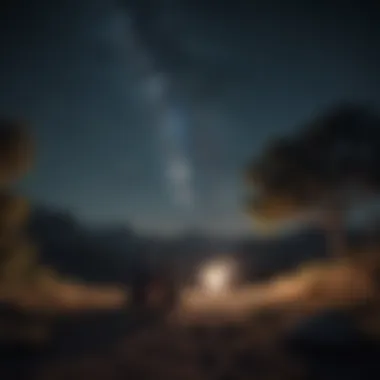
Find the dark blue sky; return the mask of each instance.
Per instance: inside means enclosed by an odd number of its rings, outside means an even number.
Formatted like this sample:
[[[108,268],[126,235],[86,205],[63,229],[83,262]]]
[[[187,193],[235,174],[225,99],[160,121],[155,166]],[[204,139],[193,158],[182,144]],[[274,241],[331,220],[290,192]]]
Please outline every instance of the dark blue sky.
[[[322,108],[337,101],[349,99],[380,104],[379,43],[378,9],[370,5],[359,8],[352,2],[341,2],[342,6],[308,2],[261,1],[254,5],[247,1],[119,1],[117,5],[111,0],[57,0],[53,1],[16,1],[1,14],[2,36],[0,104],[1,114],[29,119],[38,144],[38,165],[21,186],[35,200],[70,210],[81,219],[96,223],[127,222],[145,230],[171,233],[191,220],[198,228],[225,233],[241,233],[251,228],[242,210],[242,168],[252,155],[257,154],[271,136],[296,128]],[[181,166],[172,163],[181,160]]]

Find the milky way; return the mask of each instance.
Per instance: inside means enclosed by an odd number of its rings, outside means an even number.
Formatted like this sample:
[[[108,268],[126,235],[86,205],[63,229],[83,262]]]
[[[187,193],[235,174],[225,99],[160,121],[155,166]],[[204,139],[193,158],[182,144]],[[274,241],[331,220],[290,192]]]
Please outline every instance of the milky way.
[[[129,42],[129,50],[133,55],[142,76],[141,86],[142,94],[149,105],[153,117],[152,124],[157,129],[153,132],[157,137],[163,170],[163,179],[170,198],[179,209],[185,223],[190,222],[195,206],[193,179],[194,172],[189,150],[189,135],[190,123],[184,105],[180,103],[178,95],[173,91],[169,74],[160,69],[155,61],[155,57],[151,55],[149,50],[140,39],[137,30],[133,27],[133,23],[129,23],[130,29],[130,35],[134,36],[133,40]]]

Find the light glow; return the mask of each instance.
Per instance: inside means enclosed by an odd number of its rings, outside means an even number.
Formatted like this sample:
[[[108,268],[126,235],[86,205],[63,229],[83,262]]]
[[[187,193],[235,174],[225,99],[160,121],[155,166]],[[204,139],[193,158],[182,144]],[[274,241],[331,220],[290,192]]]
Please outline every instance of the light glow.
[[[236,268],[233,262],[225,260],[218,261],[212,262],[202,267],[199,276],[199,280],[202,290],[208,293],[217,294],[225,292],[231,289],[234,280],[236,275]]]

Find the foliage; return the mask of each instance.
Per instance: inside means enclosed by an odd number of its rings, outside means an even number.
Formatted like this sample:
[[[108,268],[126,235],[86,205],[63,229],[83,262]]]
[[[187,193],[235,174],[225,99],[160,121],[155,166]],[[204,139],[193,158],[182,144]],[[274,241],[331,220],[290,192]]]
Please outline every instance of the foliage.
[[[343,104],[328,110],[310,122],[293,136],[274,139],[259,158],[251,163],[247,171],[247,178],[252,190],[248,208],[258,226],[263,226],[267,229],[285,225],[290,221],[303,221],[309,219],[320,222],[326,230],[330,255],[338,256],[345,255],[347,250],[344,229],[347,212],[352,205],[366,197],[375,197],[380,192],[380,178],[378,168],[380,164],[380,117],[372,109],[351,104]]]
[[[254,191],[249,207],[254,216],[268,221],[286,220],[306,211],[333,208],[344,208],[353,201],[357,199],[357,194],[370,193],[377,193],[380,188],[380,177],[377,169],[380,162],[380,117],[370,109],[349,104],[344,104],[329,110],[308,125],[296,134],[288,138],[277,138],[267,148],[259,159],[252,162],[248,169],[247,176],[250,184]]]
[[[18,179],[28,170],[31,164],[33,156],[33,144],[22,123],[7,119],[0,120],[0,184],[4,186],[9,184]]]

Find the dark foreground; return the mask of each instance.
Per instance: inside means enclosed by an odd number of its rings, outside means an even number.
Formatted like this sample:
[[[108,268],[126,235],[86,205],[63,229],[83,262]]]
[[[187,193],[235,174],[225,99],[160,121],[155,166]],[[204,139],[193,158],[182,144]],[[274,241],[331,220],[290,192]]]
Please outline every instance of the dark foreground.
[[[49,344],[38,349],[5,346],[1,347],[1,379],[92,379],[131,379],[162,379],[169,380],[218,379],[222,380],[255,378],[260,379],[378,379],[380,372],[380,343],[366,339],[353,328],[348,318],[341,313],[327,313],[299,324],[285,334],[282,330],[281,315],[265,315],[255,319],[243,326],[203,327],[186,328],[158,323],[150,317],[120,311],[93,315],[85,315],[57,321],[55,331]]]

